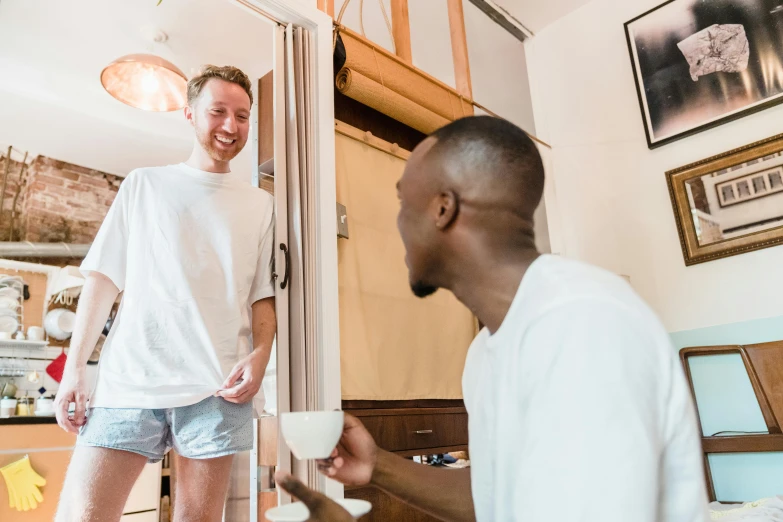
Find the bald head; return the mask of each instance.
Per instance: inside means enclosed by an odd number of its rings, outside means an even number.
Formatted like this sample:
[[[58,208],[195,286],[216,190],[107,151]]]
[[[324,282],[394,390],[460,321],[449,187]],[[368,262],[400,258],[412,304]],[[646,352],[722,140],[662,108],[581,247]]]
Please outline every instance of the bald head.
[[[532,139],[520,128],[505,120],[487,116],[463,118],[441,128],[430,136],[435,142],[427,153],[429,158],[442,165],[442,173],[451,179],[463,191],[460,195],[463,199],[472,200],[477,204],[488,205],[495,209],[510,211],[530,220],[541,200],[544,184],[544,170],[540,154]]]
[[[426,295],[445,283],[437,280],[445,265],[459,266],[459,256],[468,256],[466,244],[480,245],[485,251],[492,251],[492,255],[513,255],[516,250],[533,248],[533,215],[541,199],[544,185],[544,172],[541,158],[533,141],[518,127],[502,119],[482,116],[458,120],[438,130],[418,146],[411,155],[399,185],[401,208],[398,224],[405,245],[412,286],[418,295]]]

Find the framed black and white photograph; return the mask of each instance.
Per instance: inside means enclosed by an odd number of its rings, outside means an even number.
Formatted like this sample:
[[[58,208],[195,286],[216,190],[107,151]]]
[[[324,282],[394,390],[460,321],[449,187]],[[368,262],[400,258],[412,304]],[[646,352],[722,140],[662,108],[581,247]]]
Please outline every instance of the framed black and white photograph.
[[[783,102],[783,0],[671,0],[626,23],[625,28],[649,148],[654,148]]]

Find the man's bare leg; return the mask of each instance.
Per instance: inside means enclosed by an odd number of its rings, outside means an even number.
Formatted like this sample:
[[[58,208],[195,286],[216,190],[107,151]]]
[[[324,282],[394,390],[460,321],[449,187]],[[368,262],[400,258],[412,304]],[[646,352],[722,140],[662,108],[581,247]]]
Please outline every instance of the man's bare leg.
[[[123,509],[131,490],[147,461],[146,457],[134,453],[106,448],[77,446],[74,451],[67,472],[55,520],[57,522],[119,522]]]
[[[211,459],[188,459],[177,455],[176,468],[176,481],[174,515],[174,522],[221,522],[227,495],[233,455]]]

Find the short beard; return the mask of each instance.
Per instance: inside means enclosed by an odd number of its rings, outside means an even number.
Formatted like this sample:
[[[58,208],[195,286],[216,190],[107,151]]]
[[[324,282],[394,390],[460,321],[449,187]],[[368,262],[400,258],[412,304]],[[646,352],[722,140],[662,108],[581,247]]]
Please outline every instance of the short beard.
[[[213,144],[211,135],[203,136],[197,133],[197,140],[201,146],[213,160],[220,161],[230,161],[240,153],[242,148],[236,148],[235,151],[224,151],[216,149]]]
[[[413,293],[416,297],[423,298],[427,297],[435,293],[439,289],[435,286],[431,286],[419,281],[410,285]]]

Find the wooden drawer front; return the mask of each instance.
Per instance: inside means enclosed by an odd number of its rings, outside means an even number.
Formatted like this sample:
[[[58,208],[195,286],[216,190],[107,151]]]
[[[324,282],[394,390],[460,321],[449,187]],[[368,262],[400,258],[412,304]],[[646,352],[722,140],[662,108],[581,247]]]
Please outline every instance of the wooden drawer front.
[[[345,488],[345,498],[365,500],[372,504],[372,510],[366,516],[359,518],[360,522],[437,522],[438,520],[397,499],[374,487],[364,487],[360,488]]]
[[[426,415],[422,414],[406,415],[385,415],[361,417],[360,419],[374,438],[379,447],[389,451],[400,451],[466,445],[468,441],[468,429],[467,414],[460,413],[456,414],[438,414]]]

